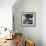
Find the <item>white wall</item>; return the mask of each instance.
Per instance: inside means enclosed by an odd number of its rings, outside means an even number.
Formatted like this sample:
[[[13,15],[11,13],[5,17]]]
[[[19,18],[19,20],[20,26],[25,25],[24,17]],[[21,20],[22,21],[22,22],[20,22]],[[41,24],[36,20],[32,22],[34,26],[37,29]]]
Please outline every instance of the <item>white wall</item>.
[[[16,3],[13,7],[13,11],[15,16],[15,23],[14,21],[15,25],[15,29],[19,30],[17,31],[19,32],[23,32],[25,39],[27,37],[29,39],[33,39],[36,43],[35,42],[36,46],[45,46],[46,46],[46,0],[23,0],[20,4]],[[29,12],[27,11],[31,12],[34,11],[32,12],[36,12],[36,27],[21,27],[21,12],[24,11]],[[19,0],[18,2],[20,2]],[[40,45],[40,44],[41,44],[42,45]]]
[[[41,46],[41,0],[23,0],[22,3],[19,4],[17,8],[15,4],[13,8],[15,23],[14,21],[15,27],[15,29],[19,30],[17,31],[19,32],[23,32],[23,37],[26,38],[31,39],[35,41],[36,46]],[[24,12],[22,11],[27,12],[36,12],[36,27],[22,27],[21,24],[21,12]],[[16,2],[16,4],[17,4],[17,3]]]
[[[6,27],[10,29],[12,28],[12,7],[16,1],[17,0],[0,0],[0,27]]]
[[[41,3],[41,34],[42,42],[42,46],[46,46],[46,0],[42,0]]]

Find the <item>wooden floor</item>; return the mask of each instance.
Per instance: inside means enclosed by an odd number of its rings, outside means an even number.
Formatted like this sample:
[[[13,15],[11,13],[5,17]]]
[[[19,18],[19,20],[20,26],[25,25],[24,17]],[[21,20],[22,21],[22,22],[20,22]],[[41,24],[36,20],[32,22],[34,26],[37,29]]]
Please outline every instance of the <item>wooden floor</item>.
[[[11,40],[6,40],[6,42],[2,43],[0,46],[16,46],[15,41],[15,39]]]

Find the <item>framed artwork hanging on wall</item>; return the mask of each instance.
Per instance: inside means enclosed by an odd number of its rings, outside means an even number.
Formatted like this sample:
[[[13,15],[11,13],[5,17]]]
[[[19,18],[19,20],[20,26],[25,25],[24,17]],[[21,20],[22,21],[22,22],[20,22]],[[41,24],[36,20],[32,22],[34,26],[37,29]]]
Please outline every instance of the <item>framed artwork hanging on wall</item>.
[[[36,12],[21,12],[21,26],[28,27],[32,27],[36,26]]]

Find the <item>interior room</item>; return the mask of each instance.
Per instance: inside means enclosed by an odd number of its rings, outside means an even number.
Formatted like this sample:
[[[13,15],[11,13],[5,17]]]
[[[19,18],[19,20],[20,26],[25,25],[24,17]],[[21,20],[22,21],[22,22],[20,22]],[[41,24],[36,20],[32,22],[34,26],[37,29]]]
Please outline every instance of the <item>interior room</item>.
[[[46,46],[46,0],[0,0],[0,46]]]

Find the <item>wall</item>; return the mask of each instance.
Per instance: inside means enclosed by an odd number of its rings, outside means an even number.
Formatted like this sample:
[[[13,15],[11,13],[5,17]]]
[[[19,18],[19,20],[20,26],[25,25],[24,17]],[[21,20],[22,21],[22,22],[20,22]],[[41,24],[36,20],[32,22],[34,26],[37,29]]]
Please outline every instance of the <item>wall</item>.
[[[0,27],[6,27],[10,29],[12,28],[12,7],[16,1],[17,0],[0,0]]]
[[[23,36],[25,40],[26,38],[29,39],[34,40],[36,45],[37,46],[41,46],[41,0],[24,0],[19,4],[19,6],[17,2],[16,4],[16,5],[14,5],[13,8],[14,17],[15,21],[14,23],[15,25],[15,29],[19,31],[17,32],[23,32]],[[21,12],[24,12],[22,11],[27,12],[36,12],[36,27],[22,27],[21,24]],[[20,2],[19,0],[18,2]],[[18,6],[16,6],[17,5],[18,5]]]
[[[42,46],[46,46],[46,0],[42,0],[41,3],[41,37],[42,39],[41,38],[42,42]]]

